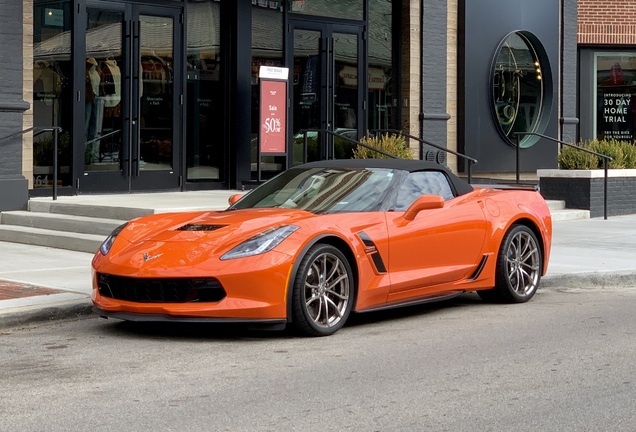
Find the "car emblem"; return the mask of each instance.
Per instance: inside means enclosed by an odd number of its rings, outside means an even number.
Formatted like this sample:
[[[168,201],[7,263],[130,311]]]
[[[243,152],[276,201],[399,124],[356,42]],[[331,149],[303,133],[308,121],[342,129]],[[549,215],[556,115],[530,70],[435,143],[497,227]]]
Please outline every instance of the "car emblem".
[[[145,262],[147,262],[151,260],[155,259],[163,255],[162,253],[152,256],[150,256],[146,253],[144,253],[143,256]]]

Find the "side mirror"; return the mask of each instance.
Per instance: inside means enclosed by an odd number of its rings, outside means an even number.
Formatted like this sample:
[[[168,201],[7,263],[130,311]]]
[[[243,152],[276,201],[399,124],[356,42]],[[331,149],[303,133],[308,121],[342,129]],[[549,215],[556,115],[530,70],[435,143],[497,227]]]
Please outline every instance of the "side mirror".
[[[232,194],[228,199],[228,201],[229,205],[233,205],[243,197],[243,194]]]
[[[414,220],[416,216],[419,212],[423,210],[434,209],[439,209],[444,207],[444,200],[442,196],[436,195],[423,195],[414,201],[411,205],[405,212],[403,216],[405,220],[410,221]]]

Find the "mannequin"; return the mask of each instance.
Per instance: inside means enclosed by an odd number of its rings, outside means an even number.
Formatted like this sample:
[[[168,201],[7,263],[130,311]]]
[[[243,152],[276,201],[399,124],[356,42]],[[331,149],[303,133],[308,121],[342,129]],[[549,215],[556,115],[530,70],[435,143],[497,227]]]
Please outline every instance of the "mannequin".
[[[85,162],[88,164],[94,163],[99,157],[99,142],[94,140],[101,132],[103,116],[104,103],[103,99],[100,95],[101,71],[99,70],[97,61],[93,58],[87,58],[86,62],[85,93],[85,137],[86,141],[85,158]]]
[[[120,70],[115,59],[107,59],[102,64],[101,70],[102,68],[103,79],[102,83],[104,91],[102,93],[104,96],[104,104],[106,108],[111,108],[117,106],[121,100],[121,74]]]

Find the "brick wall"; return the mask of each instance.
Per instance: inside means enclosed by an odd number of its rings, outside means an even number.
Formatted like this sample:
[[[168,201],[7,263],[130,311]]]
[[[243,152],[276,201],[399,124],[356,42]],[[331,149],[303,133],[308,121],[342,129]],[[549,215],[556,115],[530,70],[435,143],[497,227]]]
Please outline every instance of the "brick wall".
[[[590,217],[602,217],[604,212],[604,178],[576,178],[554,177],[540,177],[540,193],[545,199],[554,200],[562,200],[566,202],[566,207],[590,210]],[[608,216],[614,216],[632,214],[636,214],[636,177],[609,177],[608,182]]]
[[[583,44],[636,44],[636,0],[578,0],[578,43]]]

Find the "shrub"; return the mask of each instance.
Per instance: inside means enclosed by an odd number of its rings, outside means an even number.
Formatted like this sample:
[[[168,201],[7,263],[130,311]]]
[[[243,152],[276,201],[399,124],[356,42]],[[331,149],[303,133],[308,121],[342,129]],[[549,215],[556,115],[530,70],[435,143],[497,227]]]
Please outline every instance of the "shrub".
[[[403,159],[412,159],[412,155],[410,150],[407,145],[406,140],[402,135],[388,134],[380,134],[373,136],[368,135],[360,139],[360,142],[376,149],[378,149]],[[383,154],[359,145],[353,152],[353,158],[358,159],[376,158],[377,159],[385,159],[390,158]]]
[[[594,140],[586,142],[578,143],[577,146],[605,155],[610,156],[612,159],[609,163],[608,167],[612,169],[631,169],[636,168],[636,146],[629,142],[613,140]],[[559,168],[564,169],[596,169],[603,168],[603,158],[569,147],[564,147],[561,151],[558,157]]]
[[[564,146],[558,156],[558,164],[560,169],[569,170],[586,170],[598,168],[598,160],[597,156],[585,152],[568,146]],[[586,147],[580,142],[577,146],[582,147]]]

